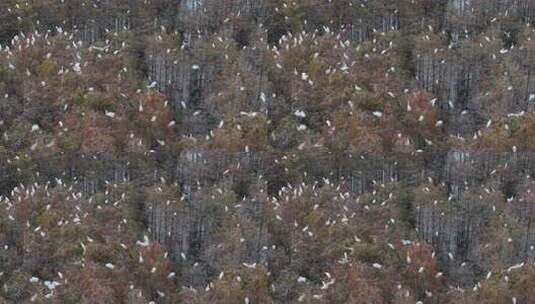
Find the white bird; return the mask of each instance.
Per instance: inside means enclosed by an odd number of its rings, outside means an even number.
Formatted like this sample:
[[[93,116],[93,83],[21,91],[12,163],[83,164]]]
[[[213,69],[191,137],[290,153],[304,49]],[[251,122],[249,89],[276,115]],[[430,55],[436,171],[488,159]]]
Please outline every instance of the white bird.
[[[110,263],[108,263],[104,266],[107,268],[111,270],[112,270],[116,267],[112,264]]]
[[[247,268],[251,269],[255,269],[257,264],[255,263],[250,264],[246,263],[243,263],[241,264]]]
[[[307,126],[303,124],[299,124],[301,125],[298,125],[297,130],[299,131],[303,131],[307,129]]]
[[[379,111],[374,111],[372,114],[377,117],[380,118],[383,116],[383,113]]]
[[[78,61],[73,67],[73,71],[78,74],[81,74],[82,73],[80,64]]]
[[[54,281],[50,282],[52,281],[45,281],[44,284],[49,290],[52,290],[55,289],[57,286],[62,285],[58,282]]]
[[[324,290],[329,288],[330,286],[331,285],[335,283],[335,279],[334,278],[329,281],[327,282],[322,281],[322,285],[321,289]]]
[[[114,112],[108,111],[106,109],[105,114],[107,117],[114,118],[116,114]]]
[[[401,240],[402,244],[402,245],[407,246],[412,244],[412,241],[408,240]]]
[[[300,110],[296,110],[294,113],[295,116],[297,117],[304,118],[306,117],[306,113],[304,111]]]
[[[147,235],[144,235],[144,239],[143,242],[139,241],[136,242],[136,244],[142,246],[142,247],[146,247],[150,245],[150,241]]]
[[[519,263],[521,264],[517,264],[512,266],[507,269],[507,272],[511,272],[513,270],[521,268],[524,266],[524,263]]]

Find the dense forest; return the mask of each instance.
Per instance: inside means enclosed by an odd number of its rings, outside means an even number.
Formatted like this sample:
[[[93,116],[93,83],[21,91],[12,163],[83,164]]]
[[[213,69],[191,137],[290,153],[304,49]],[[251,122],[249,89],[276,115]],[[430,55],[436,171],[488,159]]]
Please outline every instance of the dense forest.
[[[535,0],[0,0],[0,303],[246,303],[391,303],[410,304],[535,303],[535,26]]]

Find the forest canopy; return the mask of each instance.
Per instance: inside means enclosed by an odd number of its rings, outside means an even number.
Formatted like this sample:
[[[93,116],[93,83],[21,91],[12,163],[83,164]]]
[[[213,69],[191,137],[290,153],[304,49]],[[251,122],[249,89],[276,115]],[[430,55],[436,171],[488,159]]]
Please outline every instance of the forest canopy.
[[[529,0],[20,0],[1,0],[0,5],[0,291],[0,303],[261,303],[498,303],[535,303],[535,133],[535,1]]]

